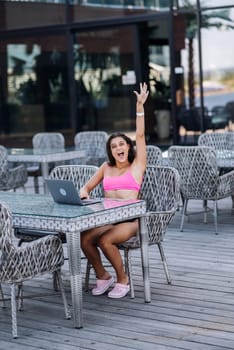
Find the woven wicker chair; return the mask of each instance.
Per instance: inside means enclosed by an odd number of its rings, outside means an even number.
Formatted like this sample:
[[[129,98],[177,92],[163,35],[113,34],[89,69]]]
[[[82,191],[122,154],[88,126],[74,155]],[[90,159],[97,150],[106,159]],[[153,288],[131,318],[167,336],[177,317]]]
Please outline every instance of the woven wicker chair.
[[[57,149],[64,149],[65,145],[65,141],[64,137],[61,133],[53,132],[41,132],[43,133],[38,133],[33,136],[32,141],[33,149],[35,150],[52,149],[52,150]],[[28,176],[32,176],[34,180],[34,187],[35,193],[39,193],[39,183],[38,179],[41,174],[40,166],[37,164],[29,164],[27,167]]]
[[[28,177],[27,176],[27,171],[24,165],[19,165],[15,167],[9,167],[8,163],[8,159],[7,150],[4,146],[0,146],[0,190],[5,191],[10,190],[14,190],[14,191],[19,188],[24,186],[27,181]]]
[[[171,278],[169,274],[167,263],[162,244],[168,226],[178,207],[180,196],[179,188],[180,188],[179,176],[177,170],[169,167],[153,166],[149,165],[146,170],[143,183],[141,187],[140,198],[146,201],[147,211],[145,216],[147,231],[148,229],[148,239],[149,245],[158,245],[159,250],[168,284],[171,284]],[[134,237],[122,244],[118,245],[119,249],[124,251],[125,270],[128,273],[130,286],[131,298],[135,298],[133,283],[131,261],[130,252],[134,249],[139,249],[141,246],[139,234],[137,237]],[[85,289],[88,290],[89,275],[91,266],[88,262],[87,266],[86,275]]]
[[[220,174],[224,174],[233,170],[233,167],[229,167],[230,161],[233,157],[234,153],[234,132],[228,131],[230,132],[214,133],[205,133],[200,135],[198,139],[198,145],[203,146],[208,146],[213,148],[216,152],[218,158],[222,159],[223,164],[225,164],[225,167],[221,167],[220,170]],[[232,195],[232,206],[234,209],[234,192]]]
[[[229,132],[215,133],[204,133],[199,136],[198,141],[198,145],[201,146],[206,146],[211,147],[217,151],[219,157],[222,158],[230,158],[230,154],[231,155],[233,156],[234,146],[234,132],[228,131]]]
[[[49,177],[52,179],[56,179],[69,180],[73,181],[78,191],[79,191],[82,186],[94,175],[98,168],[97,166],[93,165],[61,165],[63,166],[58,166],[54,168],[51,172]],[[100,185],[96,186],[92,192],[90,193],[90,197],[93,198],[103,197],[103,191],[101,183]]]
[[[234,191],[234,170],[223,175],[219,175],[219,170],[217,164],[217,160],[215,150],[209,147],[203,146],[171,146],[168,151],[168,159],[169,165],[175,167],[179,172],[181,179],[181,193],[184,200],[180,230],[183,230],[185,215],[190,215],[187,211],[187,207],[189,199],[199,200],[203,201],[204,209],[204,222],[207,222],[207,213],[209,209],[207,205],[207,201],[210,200],[214,202],[214,216],[215,232],[218,233],[217,222],[217,200],[231,196]]]
[[[147,165],[156,165],[154,166],[162,165],[162,152],[160,148],[154,145],[148,145],[146,146],[147,158]]]
[[[157,166],[147,166],[143,182],[140,193],[140,198],[146,201],[147,212],[145,216],[149,245],[157,245],[159,250],[165,273],[168,284],[170,284],[171,280],[166,259],[163,248],[163,242],[166,231],[178,207],[180,198],[180,179],[177,170],[169,167]],[[141,248],[139,236],[131,239],[124,243],[119,245],[119,248],[124,250],[125,269],[128,273],[131,293],[131,298],[135,298],[133,284],[132,271],[131,258],[129,254],[131,250]]]
[[[54,272],[57,277],[62,295],[66,318],[70,318],[67,302],[61,278],[60,269],[64,262],[62,243],[58,237],[48,236],[40,239],[29,244],[24,247],[16,247],[13,243],[13,239],[12,216],[10,210],[6,204],[0,203],[0,275],[0,284],[7,284],[11,286],[11,297],[12,319],[12,334],[15,339],[18,336],[17,331],[16,302],[15,287],[18,286],[18,309],[22,309],[23,303],[23,281],[30,279],[45,273]],[[3,297],[3,292],[2,288],[0,288],[2,296]],[[4,307],[6,306],[5,302],[3,298]]]
[[[100,166],[106,159],[107,161],[106,147],[106,143],[108,139],[108,135],[106,132],[102,131],[84,131],[76,134],[74,138],[74,143],[76,148],[80,150],[84,150],[86,154],[85,157],[77,159],[78,163],[79,164],[83,164]]]

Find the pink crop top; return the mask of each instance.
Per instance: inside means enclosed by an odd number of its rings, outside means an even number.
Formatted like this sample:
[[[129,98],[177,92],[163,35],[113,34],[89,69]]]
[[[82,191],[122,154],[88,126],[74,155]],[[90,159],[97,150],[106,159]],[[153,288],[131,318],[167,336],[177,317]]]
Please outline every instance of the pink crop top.
[[[104,177],[103,181],[103,185],[104,191],[121,190],[133,190],[138,192],[140,190],[140,186],[136,181],[132,175],[130,171],[127,172],[123,174],[124,175],[109,177],[111,176]]]

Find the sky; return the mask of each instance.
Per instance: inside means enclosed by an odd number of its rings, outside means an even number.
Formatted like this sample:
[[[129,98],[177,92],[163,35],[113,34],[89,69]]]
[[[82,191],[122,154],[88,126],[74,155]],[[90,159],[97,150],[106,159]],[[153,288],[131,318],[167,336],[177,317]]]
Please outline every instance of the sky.
[[[234,42],[234,30],[223,31],[215,29],[208,30],[202,30],[202,49],[203,65],[203,69],[230,68],[234,68],[234,52],[232,43]]]
[[[202,51],[202,60],[203,70],[230,69],[234,69],[234,51],[233,47],[234,39],[234,29],[228,30],[212,28],[210,29],[201,29]],[[195,53],[194,57],[195,61],[195,66],[198,66],[198,44],[197,39],[195,39],[194,46]],[[185,71],[187,71],[187,57],[188,53],[187,50],[183,50],[182,55],[182,60]],[[234,9],[232,9],[230,14],[234,22]],[[233,4],[234,6],[234,1],[232,0]],[[220,2],[221,1],[215,1]]]

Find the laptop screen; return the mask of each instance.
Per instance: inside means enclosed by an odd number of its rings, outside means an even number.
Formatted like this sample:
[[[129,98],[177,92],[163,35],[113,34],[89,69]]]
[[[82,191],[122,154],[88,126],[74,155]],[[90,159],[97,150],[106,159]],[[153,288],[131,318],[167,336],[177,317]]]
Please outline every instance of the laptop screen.
[[[45,179],[45,180],[47,187],[53,198],[56,203],[66,204],[81,205],[88,205],[96,203],[101,202],[101,199],[81,199],[77,190],[73,182],[74,181],[69,180],[51,179]]]

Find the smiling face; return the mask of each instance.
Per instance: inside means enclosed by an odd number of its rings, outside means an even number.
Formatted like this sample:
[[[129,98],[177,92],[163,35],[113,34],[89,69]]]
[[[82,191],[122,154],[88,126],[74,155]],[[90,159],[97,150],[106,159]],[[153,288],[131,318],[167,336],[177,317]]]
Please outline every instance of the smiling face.
[[[122,137],[119,136],[112,139],[110,145],[111,152],[116,162],[123,163],[128,162],[128,155],[130,146],[129,145]]]

